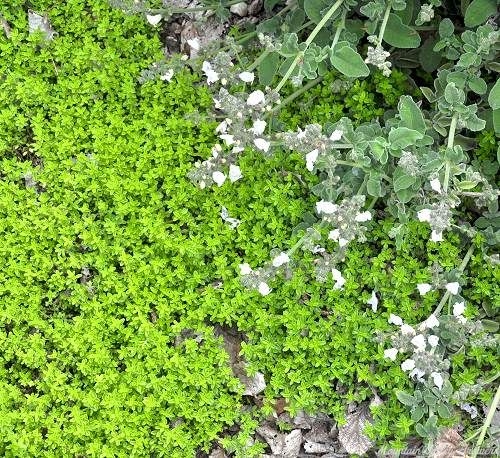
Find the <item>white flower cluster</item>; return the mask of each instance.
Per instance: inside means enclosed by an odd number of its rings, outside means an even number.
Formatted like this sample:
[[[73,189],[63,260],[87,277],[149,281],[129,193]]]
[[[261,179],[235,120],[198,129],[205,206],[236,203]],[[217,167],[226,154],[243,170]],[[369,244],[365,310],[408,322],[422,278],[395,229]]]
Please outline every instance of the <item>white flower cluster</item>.
[[[421,8],[416,21],[416,25],[420,26],[421,25],[427,22],[430,22],[434,17],[434,12],[433,5],[427,4],[422,4]]]
[[[393,65],[386,59],[390,56],[390,53],[384,50],[382,46],[379,43],[375,48],[371,46],[368,46],[367,57],[365,60],[365,63],[371,64],[382,70],[383,75],[387,77],[391,75],[391,69],[389,68]]]
[[[431,240],[435,242],[439,242],[443,240],[443,233],[451,224],[452,213],[450,209],[450,205],[444,200],[442,200],[429,208],[420,209],[417,213],[418,220],[422,222],[428,222],[431,228]],[[439,180],[435,181],[431,181],[431,187],[437,192],[441,192],[441,186]]]

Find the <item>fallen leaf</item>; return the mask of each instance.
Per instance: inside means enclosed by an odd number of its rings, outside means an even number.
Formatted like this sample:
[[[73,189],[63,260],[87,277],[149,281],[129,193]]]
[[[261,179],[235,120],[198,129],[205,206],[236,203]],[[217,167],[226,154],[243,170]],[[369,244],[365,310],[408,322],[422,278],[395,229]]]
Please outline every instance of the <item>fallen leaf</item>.
[[[433,446],[431,454],[431,458],[466,458],[467,445],[463,442],[461,437],[458,432],[451,428],[441,431]]]
[[[340,427],[338,437],[341,444],[348,453],[362,455],[368,451],[373,445],[372,441],[363,432],[366,423],[372,421],[371,415],[366,406],[365,406],[347,416],[347,422],[344,426]]]
[[[290,458],[294,458],[298,456],[302,442],[302,433],[300,429],[295,429],[286,435],[284,439],[284,445],[281,454],[285,457]]]
[[[51,40],[58,35],[56,31],[52,28],[47,16],[42,16],[32,10],[28,10],[28,20],[29,34],[31,34],[38,30],[42,31],[45,36],[46,40]]]

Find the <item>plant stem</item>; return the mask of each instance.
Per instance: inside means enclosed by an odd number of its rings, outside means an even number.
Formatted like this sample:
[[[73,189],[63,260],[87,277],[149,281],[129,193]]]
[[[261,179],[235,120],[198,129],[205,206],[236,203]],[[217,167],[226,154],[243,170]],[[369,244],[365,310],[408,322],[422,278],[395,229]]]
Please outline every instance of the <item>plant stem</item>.
[[[299,62],[303,57],[304,53],[312,42],[316,36],[335,12],[342,4],[344,0],[337,0],[333,6],[329,10],[313,30],[305,42],[306,47],[305,47],[304,51],[300,51],[295,58],[284,76],[276,88],[276,90],[278,93],[290,77],[295,69],[295,68]]]
[[[448,135],[447,144],[447,149],[452,149],[454,145],[454,140],[455,134],[458,118],[458,114],[454,112],[451,122]],[[445,166],[445,174],[443,188],[444,193],[447,193],[448,189],[450,175],[450,171],[451,165],[447,159]]]
[[[196,7],[178,8],[175,7],[171,8],[164,8],[150,9],[149,12],[151,14],[160,14],[164,13],[173,14],[182,14],[196,12],[201,12],[211,10],[214,8],[210,7]],[[241,0],[231,0],[221,6],[227,7],[241,2]]]
[[[321,76],[309,82],[305,85],[284,99],[280,104],[275,106],[270,113],[273,114],[278,111],[306,91],[320,83],[324,78]]]
[[[458,272],[462,273],[467,265],[472,255],[474,249],[474,245],[471,245],[468,250],[462,262],[458,268]],[[442,298],[436,309],[433,313],[436,317],[438,316],[445,304],[448,300],[451,294],[448,290],[446,292]]]
[[[347,12],[345,9],[342,15],[340,23],[336,30],[333,40],[333,41],[330,47],[332,51],[333,51],[340,37],[342,30],[344,30],[345,26],[345,20]]]
[[[489,409],[488,414],[484,423],[481,429],[481,431],[475,447],[470,456],[470,458],[476,458],[479,452],[485,436],[488,429],[492,421],[493,417],[500,402],[500,385],[499,385],[496,392]]]
[[[247,71],[251,72],[252,71],[259,66],[262,61],[270,54],[270,51],[268,50],[264,50],[264,51],[247,69]]]
[[[387,5],[387,7],[383,18],[381,27],[378,36],[377,40],[378,46],[382,46],[381,45],[385,31],[390,14],[392,7],[392,0],[390,0]]]

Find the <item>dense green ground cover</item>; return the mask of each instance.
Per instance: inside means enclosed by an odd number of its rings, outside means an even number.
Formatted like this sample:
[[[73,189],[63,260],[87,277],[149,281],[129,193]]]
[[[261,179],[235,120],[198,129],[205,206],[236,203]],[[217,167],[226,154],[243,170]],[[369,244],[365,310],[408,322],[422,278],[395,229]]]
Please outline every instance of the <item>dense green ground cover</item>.
[[[268,385],[264,410],[252,413],[254,419],[267,412],[276,398],[285,396],[293,413],[302,408],[323,411],[342,419],[348,402],[369,399],[374,388],[385,402],[375,411],[376,424],[373,429],[379,443],[400,443],[411,432],[412,420],[392,392],[409,386],[408,378],[399,367],[383,357],[383,346],[374,339],[376,330],[391,330],[386,316],[395,312],[410,324],[426,318],[439,298],[437,291],[419,298],[415,284],[429,280],[428,266],[435,261],[450,269],[458,266],[463,255],[457,236],[440,245],[428,244],[429,228],[414,222],[408,242],[397,252],[389,236],[390,220],[374,223],[376,236],[367,244],[353,244],[345,261],[346,286],[343,292],[313,281],[309,269],[298,266],[292,281],[276,283],[274,295],[264,297],[244,289],[238,279],[238,265],[246,260],[255,266],[267,260],[270,249],[288,247],[293,229],[317,199],[306,193],[303,182],[313,184],[317,178],[305,171],[302,157],[284,151],[267,160],[258,153],[246,154],[241,163],[244,178],[236,185],[201,191],[185,177],[196,159],[209,157],[216,124],[203,118],[213,102],[198,76],[183,71],[169,83],[157,80],[141,85],[136,82],[141,70],[162,57],[160,39],[142,19],[113,10],[103,1],[72,0],[67,2],[36,1],[29,4],[35,11],[47,13],[59,37],[46,43],[39,34],[29,36],[25,2],[12,2],[2,15],[13,26],[10,38],[0,35],[0,455],[9,457],[128,456],[192,457],[224,435],[225,428],[235,423],[242,425],[241,443],[255,424],[241,408],[246,401],[241,384],[233,376],[220,338],[214,337],[213,324],[220,323],[236,327],[248,336],[242,351],[252,370],[263,372]],[[463,295],[469,299],[467,316],[477,316],[484,301],[498,307],[498,273],[477,255],[467,269]],[[451,382],[458,386],[498,372],[500,365],[493,350],[483,350],[455,356]],[[391,86],[376,77],[347,96],[346,107],[359,114],[359,103],[381,115],[371,99],[377,91],[392,103],[409,88],[396,71]],[[327,117],[331,93],[317,89],[308,122]],[[242,223],[234,230],[219,217],[222,205]],[[366,303],[374,287],[384,299],[375,313]],[[308,120],[295,117],[291,108],[281,116],[291,127]],[[346,94],[338,94],[334,106],[338,107]],[[479,395],[486,402],[491,393]]]

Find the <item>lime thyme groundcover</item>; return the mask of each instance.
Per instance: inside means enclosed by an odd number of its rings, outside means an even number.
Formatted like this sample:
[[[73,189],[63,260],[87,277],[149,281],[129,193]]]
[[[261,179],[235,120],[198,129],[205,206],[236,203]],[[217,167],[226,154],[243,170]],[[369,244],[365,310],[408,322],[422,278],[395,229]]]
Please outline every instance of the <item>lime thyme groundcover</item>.
[[[431,230],[425,221],[408,221],[403,237],[395,237],[396,216],[374,204],[367,241],[351,240],[342,263],[342,275],[320,281],[314,273],[318,261],[313,251],[304,250],[289,275],[272,281],[272,291],[248,289],[241,282],[242,265],[261,265],[303,240],[308,221],[328,178],[307,171],[302,153],[279,147],[268,157],[249,147],[239,161],[238,183],[200,189],[189,177],[196,163],[211,157],[221,119],[214,118],[212,96],[203,73],[185,68],[162,78],[140,81],[142,72],[163,57],[160,35],[142,15],[127,15],[102,0],[14,1],[1,5],[0,66],[0,455],[7,457],[196,457],[222,446],[228,455],[246,458],[271,452],[265,442],[254,435],[256,428],[276,412],[277,403],[283,401],[292,418],[302,412],[327,414],[342,426],[346,421],[349,406],[370,404],[371,420],[362,431],[376,448],[404,448],[409,436],[432,436],[433,428],[458,425],[472,433],[483,425],[484,416],[467,413],[491,403],[500,362],[494,333],[497,329],[500,292],[498,266],[483,260],[484,235],[474,235],[471,250],[461,234],[446,232],[441,243],[430,241]],[[334,88],[340,74],[335,68],[325,73],[321,82],[283,108],[274,121],[285,130],[350,118],[353,128],[397,110],[401,96],[421,96],[413,80],[395,68],[388,77],[378,70],[365,79]],[[452,290],[458,282],[468,306],[455,315],[467,320],[473,340],[461,342],[456,321],[443,322],[439,339],[447,344],[451,391],[424,392],[428,406],[437,406],[436,424],[424,423],[430,416],[403,366],[394,363],[387,344],[399,319],[414,326],[428,319],[446,289]],[[238,376],[220,328],[240,333],[240,353],[248,378],[262,373],[266,389],[250,396],[244,378]],[[476,162],[493,177],[496,172],[496,138],[491,129],[477,134]],[[453,304],[447,302],[442,313],[453,317]],[[397,348],[409,342],[392,341]],[[286,85],[284,95],[294,92]]]

